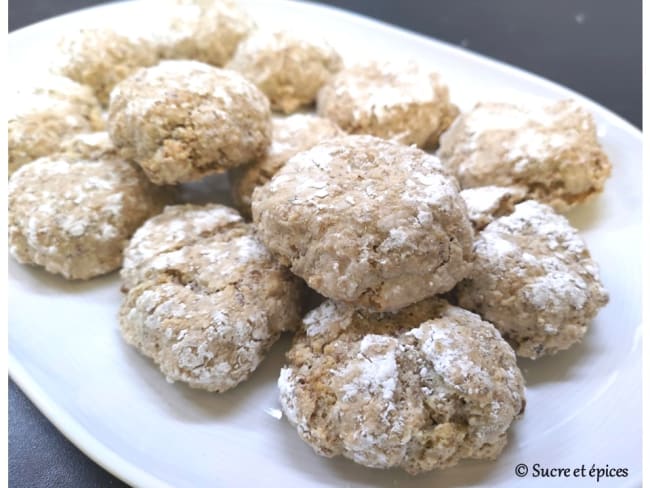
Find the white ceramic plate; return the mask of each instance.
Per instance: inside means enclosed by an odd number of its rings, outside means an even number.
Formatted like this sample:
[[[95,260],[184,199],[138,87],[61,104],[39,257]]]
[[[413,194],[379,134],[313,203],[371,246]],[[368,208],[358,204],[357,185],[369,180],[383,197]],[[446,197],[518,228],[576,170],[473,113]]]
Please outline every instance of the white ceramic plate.
[[[369,470],[344,459],[325,459],[314,454],[280,415],[275,383],[289,340],[282,340],[250,380],[222,396],[192,390],[180,384],[168,385],[153,364],[121,341],[116,318],[120,297],[117,274],[84,283],[72,283],[11,261],[9,267],[9,364],[11,376],[57,427],[94,460],[132,485],[190,487],[217,486],[521,486],[513,470],[518,463],[557,467],[604,466],[629,468],[628,478],[600,480],[599,486],[641,486],[640,327],[641,183],[641,133],[609,111],[560,86],[461,49],[335,9],[282,1],[248,0],[254,14],[263,23],[281,21],[327,35],[338,46],[355,57],[373,54],[413,58],[436,67],[450,85],[453,100],[466,109],[479,98],[578,98],[594,113],[604,146],[615,166],[604,195],[569,215],[587,241],[594,256],[601,265],[602,277],[612,299],[594,322],[583,343],[569,351],[536,362],[520,361],[528,383],[528,405],[524,418],[513,426],[508,447],[497,462],[467,462],[448,470],[411,477],[397,470]],[[117,25],[144,20],[134,12],[141,6],[131,3],[119,3],[65,15],[18,31],[9,35],[9,60],[13,70],[30,71],[46,62],[56,38],[61,32],[99,22]],[[555,480],[552,486],[595,485],[595,480]],[[212,183],[224,191],[224,178],[215,178]]]

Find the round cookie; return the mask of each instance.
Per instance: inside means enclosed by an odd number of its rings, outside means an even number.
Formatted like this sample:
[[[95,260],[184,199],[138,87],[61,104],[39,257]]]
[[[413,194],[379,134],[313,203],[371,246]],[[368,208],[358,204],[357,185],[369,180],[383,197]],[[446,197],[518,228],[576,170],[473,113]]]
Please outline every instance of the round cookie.
[[[456,174],[462,187],[467,188],[490,185],[507,186],[518,185],[527,187],[527,198],[547,203],[559,211],[565,211],[603,191],[605,181],[611,173],[611,165],[598,140],[594,120],[588,112],[572,100],[564,100],[530,108],[507,103],[479,103],[470,111],[460,116],[449,130],[443,135],[437,155],[450,170]]]
[[[157,184],[173,184],[195,180],[248,162],[264,155],[271,139],[271,116],[268,100],[257,88],[240,75],[232,71],[220,69],[195,61],[164,61],[156,66],[142,69],[116,86],[111,96],[108,119],[109,133],[114,143],[125,156],[138,162],[150,179]]]
[[[159,60],[153,46],[142,38],[138,38],[106,28],[90,28],[81,30],[65,35],[59,42],[59,53],[52,66],[54,71],[80,83],[90,86],[102,105],[107,105],[112,88],[119,82],[141,67],[153,65]]]
[[[393,314],[373,314],[329,301],[308,314],[287,355],[288,365],[283,368],[278,382],[282,409],[289,422],[297,427],[300,437],[319,454],[329,457],[341,455],[368,467],[381,468],[399,467],[412,474],[453,466],[463,459],[495,459],[507,444],[507,429],[525,408],[524,382],[513,351],[490,323],[482,321],[479,316],[434,298],[413,305]]]
[[[21,166],[29,162],[57,151],[63,139],[69,135],[103,129],[104,124],[101,114],[101,108],[91,89],[62,76],[44,75],[35,82],[29,82],[24,86],[17,88],[13,96],[9,97],[8,130],[8,170],[9,176]]]
[[[516,205],[513,213],[496,219],[478,234],[474,247],[476,257],[473,268],[468,277],[458,285],[455,291],[460,306],[474,311],[495,325],[514,348],[518,355],[534,359],[566,349],[581,339],[586,332],[588,324],[608,301],[608,296],[599,279],[598,268],[578,233],[563,216],[556,214],[550,206],[531,200]]]
[[[137,231],[125,253],[125,263],[122,271],[123,289],[126,293],[120,312],[120,324],[124,339],[155,362],[169,381],[182,381],[192,387],[219,392],[232,388],[247,378],[257,367],[281,332],[294,329],[299,323],[301,286],[299,280],[276,262],[255,236],[251,225],[245,223],[235,210],[219,205],[211,204],[206,206],[183,205],[167,207],[162,214],[151,219]]]
[[[145,34],[153,43],[162,59],[191,59],[222,67],[232,56],[241,40],[247,36],[255,26],[254,22],[238,2],[231,0],[205,1],[177,0],[154,1],[157,14]]]
[[[119,159],[75,160],[56,156],[41,158],[21,168],[11,176],[8,189],[9,251],[19,262],[42,266],[49,272],[63,275],[66,279],[87,279],[113,271],[121,266],[123,250],[134,231],[149,217],[161,211],[170,196],[168,192],[152,185],[136,166]]]
[[[262,241],[286,264],[311,287],[326,297],[378,310],[395,310],[430,296],[448,291],[468,273],[472,256],[473,231],[456,180],[445,172],[437,158],[418,149],[370,136],[356,135],[330,139],[292,157],[266,185],[256,188],[253,194],[252,211]]]
[[[508,187],[486,186],[462,190],[460,194],[467,206],[469,218],[473,225],[475,231],[481,230],[496,218],[510,214],[514,211],[514,206],[525,199],[526,195],[526,188],[518,186]]]
[[[301,107],[313,104],[320,88],[337,72],[342,68],[342,60],[334,48],[324,40],[312,35],[300,34],[293,31],[267,31],[261,30],[255,32],[240,44],[227,67],[241,73],[265,93],[270,100],[272,109],[288,114],[296,111]]]
[[[438,74],[413,62],[406,63],[373,61],[349,67],[342,70],[323,86],[318,96],[317,108],[319,115],[331,118],[346,132],[356,134],[369,134],[409,145],[415,144],[419,147],[436,147],[440,134],[448,128],[458,113],[457,107],[450,102],[447,87],[441,81]]]
[[[294,114],[287,117],[274,117],[272,121],[272,142],[265,156],[249,164],[238,167],[229,172],[233,201],[243,215],[250,218],[252,194],[255,188],[268,182],[272,177],[285,163],[288,159],[299,152],[310,148],[322,141],[343,134],[340,128],[331,120],[308,114]]]

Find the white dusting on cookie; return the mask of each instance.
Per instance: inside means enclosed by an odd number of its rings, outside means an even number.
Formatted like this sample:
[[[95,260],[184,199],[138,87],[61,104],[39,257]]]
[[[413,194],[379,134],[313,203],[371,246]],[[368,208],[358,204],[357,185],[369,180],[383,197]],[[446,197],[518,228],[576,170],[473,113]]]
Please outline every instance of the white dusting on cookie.
[[[491,185],[524,187],[527,198],[540,200],[551,205],[559,211],[564,211],[602,192],[605,181],[611,173],[611,164],[599,143],[593,118],[586,110],[573,100],[563,100],[525,107],[508,103],[485,102],[477,104],[472,110],[460,116],[441,138],[437,154],[449,169],[455,173],[463,188],[485,187]]]
[[[566,349],[582,339],[590,321],[608,300],[608,295],[599,280],[597,266],[591,258],[584,242],[566,218],[555,213],[549,206],[531,200],[516,205],[512,214],[494,219],[479,235],[474,247],[476,257],[473,271],[468,278],[458,286],[456,292],[461,306],[475,311],[494,324],[514,346],[519,355],[534,358]]]
[[[122,270],[122,288],[126,293],[120,315],[121,330],[126,341],[154,360],[168,380],[185,382],[191,387],[220,392],[234,387],[246,379],[257,367],[282,331],[296,328],[300,308],[300,282],[276,262],[255,236],[252,226],[244,222],[236,211],[220,205],[210,204],[205,206],[187,205],[168,206],[162,214],[149,220],[135,235],[125,253],[125,264]]]
[[[510,424],[521,412],[524,401],[523,378],[517,366],[515,354],[492,325],[481,320],[479,316],[438,299],[428,299],[394,313],[373,314],[329,301],[324,302],[305,319],[305,329],[297,334],[278,382],[281,406],[289,421],[296,426],[299,434],[317,453],[329,456],[341,455],[366,466],[380,468],[400,467],[412,474],[453,465],[465,458],[494,458],[503,449]],[[340,327],[340,315],[346,315],[346,327]]]

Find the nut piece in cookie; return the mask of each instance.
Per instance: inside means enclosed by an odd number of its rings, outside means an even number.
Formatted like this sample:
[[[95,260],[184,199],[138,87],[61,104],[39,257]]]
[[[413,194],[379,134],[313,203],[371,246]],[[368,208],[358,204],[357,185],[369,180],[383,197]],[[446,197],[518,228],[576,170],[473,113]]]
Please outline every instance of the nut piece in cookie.
[[[430,296],[448,291],[469,272],[472,255],[473,231],[456,180],[445,172],[437,158],[419,149],[374,137],[354,135],[330,139],[292,157],[266,185],[256,188],[253,194],[252,211],[261,240],[286,264],[312,288],[327,297],[380,311],[395,310]]]
[[[583,337],[589,323],[608,301],[608,295],[599,279],[598,268],[578,233],[563,216],[556,214],[550,206],[530,200],[516,205],[513,213],[496,219],[478,234],[474,247],[475,261],[469,276],[456,287],[455,292],[460,306],[474,311],[495,325],[519,355],[533,359],[569,348]]]
[[[462,190],[460,194],[467,206],[469,218],[474,227],[475,231],[481,230],[496,218],[513,213],[515,204],[524,200],[526,196],[526,189],[523,187],[508,187],[486,186]]]
[[[342,68],[342,59],[330,44],[316,36],[308,34],[299,34],[294,31],[269,31],[261,30],[255,32],[240,44],[227,67],[239,72],[261,89],[270,100],[272,109],[288,113],[294,112],[301,107],[313,104],[320,88],[337,72]]]
[[[142,4],[145,10],[153,8],[156,12],[152,21],[148,22],[142,35],[149,39],[162,59],[191,59],[222,67],[232,56],[241,40],[247,36],[255,26],[254,22],[238,1],[230,0],[200,1],[192,0],[152,0]]]
[[[124,339],[155,362],[169,381],[181,381],[192,387],[219,392],[232,388],[244,380],[254,371],[283,331],[295,329],[299,322],[301,282],[272,258],[269,252],[257,239],[250,224],[246,224],[235,210],[220,205],[212,204],[207,206],[181,205],[167,207],[163,213],[149,220],[136,232],[125,252],[125,262],[122,271],[124,298],[120,313],[120,324]]]
[[[493,185],[506,186],[517,185],[527,187],[527,197],[549,204],[559,211],[565,211],[603,191],[604,184],[611,172],[611,164],[598,141],[595,124],[591,115],[574,101],[564,100],[532,108],[505,103],[479,103],[470,111],[461,115],[442,137],[437,156],[458,178],[462,188]]]
[[[287,160],[299,152],[310,148],[322,141],[336,136],[343,135],[343,131],[333,122],[328,119],[309,114],[295,114],[285,117],[274,117],[272,122],[273,126],[273,135],[272,142],[265,156],[249,164],[238,167],[229,172],[233,200],[243,215],[250,218],[251,214],[251,198],[255,187],[261,186],[270,180],[275,173],[285,164]]]
[[[141,67],[154,65],[159,59],[151,45],[143,39],[106,28],[90,28],[81,30],[65,35],[59,42],[59,52],[52,65],[52,70],[82,84],[89,85],[94,91],[101,105],[107,105],[111,90],[115,85]]]
[[[393,313],[376,314],[355,310],[349,306],[328,301],[308,314],[287,355],[288,364],[282,369],[278,383],[282,408],[289,422],[297,427],[298,433],[317,453],[329,457],[341,455],[368,467],[381,468],[399,467],[412,474],[453,466],[463,459],[495,459],[507,444],[507,431],[511,424],[525,409],[524,382],[513,351],[492,325],[471,312],[453,306],[434,297]]]
[[[108,119],[108,129],[114,144],[128,157],[136,161],[143,169],[152,182],[159,184],[175,184],[199,179],[208,174],[221,172],[263,156],[271,140],[271,115],[268,100],[256,87],[237,73],[194,61],[164,61],[156,66],[142,69],[117,85],[111,96]]]
[[[317,107],[319,115],[331,118],[346,132],[356,134],[368,134],[410,145],[414,144],[420,147],[436,147],[440,134],[448,128],[458,113],[457,107],[450,102],[447,86],[442,83],[438,74],[431,70],[414,62],[382,62],[374,61],[345,68],[332,78],[319,92]]]
[[[137,166],[117,158],[90,160],[53,156],[41,158],[21,168],[10,177],[8,196],[9,230],[9,250],[13,257],[22,263],[39,265],[52,273],[60,274],[69,279],[87,279],[113,271],[121,266],[123,251],[131,235],[145,220],[161,211],[171,196],[169,192],[150,183]]]
[[[74,134],[102,129],[104,125],[101,114],[101,108],[91,89],[62,76],[48,75],[42,77],[36,82],[29,82],[24,86],[19,86],[9,98],[8,123],[8,170],[9,176],[21,166],[29,162],[57,151],[63,139]]]

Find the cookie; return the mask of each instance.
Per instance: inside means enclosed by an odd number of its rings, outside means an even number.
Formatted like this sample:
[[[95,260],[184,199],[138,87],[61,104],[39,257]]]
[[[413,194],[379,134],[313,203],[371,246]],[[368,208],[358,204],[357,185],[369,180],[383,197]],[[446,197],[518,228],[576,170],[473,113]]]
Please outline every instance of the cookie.
[[[52,65],[53,71],[92,88],[96,96],[102,105],[107,105],[112,88],[119,82],[141,67],[153,65],[159,60],[152,46],[143,39],[132,36],[106,28],[89,28],[73,32],[62,37],[58,45],[59,51]]]
[[[611,164],[598,141],[595,123],[591,115],[573,100],[563,100],[536,107],[525,107],[507,103],[479,103],[470,111],[460,116],[441,140],[438,156],[448,168],[456,174],[463,188],[493,185],[502,186],[520,185],[527,188],[527,198],[547,203],[562,212],[588,200],[603,191],[604,184],[611,172]]]
[[[270,100],[272,109],[289,114],[305,106],[313,104],[320,88],[337,72],[342,68],[342,61],[340,56],[330,44],[316,36],[294,31],[274,30],[270,31],[260,30],[255,32],[238,46],[234,56],[226,67],[238,71],[262,90]]]
[[[373,314],[329,301],[305,316],[303,329],[297,334],[279,378],[280,401],[287,420],[296,427],[301,438],[319,454],[329,457],[341,455],[368,467],[379,468],[399,467],[412,474],[453,466],[463,459],[495,459],[507,443],[507,431],[511,424],[525,409],[524,382],[513,351],[490,323],[482,321],[479,316],[434,297],[394,313]]]
[[[178,0],[155,0],[153,7],[157,13],[152,23],[147,26],[143,35],[149,39],[162,59],[186,59],[195,60],[221,67],[225,65],[231,58],[241,40],[248,36],[255,26],[254,22],[238,2],[231,0],[203,1]]]
[[[249,164],[238,167],[229,172],[232,197],[237,207],[244,216],[251,218],[251,200],[254,189],[268,182],[272,177],[285,163],[288,159],[299,152],[310,148],[322,141],[343,134],[340,128],[330,120],[310,114],[294,114],[287,117],[274,117],[272,121],[272,142],[264,156]]]
[[[437,158],[418,149],[371,136],[353,135],[330,139],[292,157],[266,185],[256,188],[253,194],[252,213],[262,240],[275,254],[311,287],[326,297],[378,310],[395,310],[430,296],[448,291],[468,273],[472,256],[473,231],[456,180],[445,172]]]
[[[281,332],[294,329],[300,321],[300,281],[276,262],[264,246],[258,241],[250,224],[246,224],[235,210],[212,203],[205,206],[186,205],[168,206],[162,214],[146,222],[134,235],[125,253],[125,263],[122,272],[124,298],[120,313],[120,324],[123,338],[145,355],[152,358],[169,381],[181,381],[195,388],[219,392],[232,388],[247,378],[257,367]]]
[[[119,152],[112,142],[106,131],[97,131],[99,132],[82,133],[71,136],[62,141],[56,154],[66,159],[73,160],[89,159],[94,160],[119,157]]]
[[[18,87],[9,99],[8,122],[8,170],[9,176],[24,164],[57,151],[63,139],[74,134],[102,129],[104,125],[101,114],[101,108],[91,89],[62,76],[46,75],[35,81],[27,82],[24,86]]]
[[[317,108],[319,115],[330,118],[334,121],[346,132],[354,134],[368,134],[410,145],[427,148],[437,146],[440,134],[447,129],[458,113],[457,107],[450,102],[448,90],[437,73],[413,62],[385,62],[373,61],[345,68],[324,85],[318,96]]]
[[[118,85],[112,93],[108,117],[108,129],[113,142],[125,156],[138,162],[152,182],[159,184],[175,184],[199,179],[208,174],[221,172],[263,156],[271,140],[271,116],[268,100],[258,89],[239,74],[195,61],[163,61],[157,66],[141,69]]]
[[[460,306],[474,311],[495,325],[519,355],[533,359],[569,348],[583,337],[590,322],[608,301],[608,295],[599,279],[598,268],[578,233],[563,216],[557,214],[550,206],[531,200],[516,205],[512,214],[497,218],[478,234],[474,247],[475,261],[469,276],[457,286],[455,292]]]
[[[502,216],[511,214],[514,210],[514,205],[524,200],[526,196],[526,188],[518,186],[510,187],[486,186],[462,190],[460,194],[467,206],[469,217],[476,231],[481,230],[496,218]]]
[[[113,271],[121,266],[124,247],[135,230],[148,218],[160,212],[171,196],[168,191],[155,187],[135,165],[119,159],[79,160],[56,157],[41,158],[19,169],[10,177],[8,195],[9,233],[9,251],[18,262],[41,266],[51,273],[59,274],[68,279],[87,279]]]

